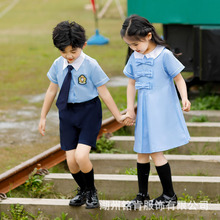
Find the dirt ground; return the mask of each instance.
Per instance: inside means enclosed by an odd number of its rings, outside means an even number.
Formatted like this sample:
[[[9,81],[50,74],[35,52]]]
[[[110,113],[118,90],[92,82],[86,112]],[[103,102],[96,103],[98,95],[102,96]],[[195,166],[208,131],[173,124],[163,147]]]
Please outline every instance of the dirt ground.
[[[21,108],[17,109],[0,110],[0,147],[1,151],[0,158],[0,173],[4,172],[35,156],[52,147],[59,144],[59,124],[58,113],[56,109],[54,108],[50,111],[47,118],[46,129],[46,134],[43,138],[39,133],[38,130],[38,123],[39,123],[41,107],[35,107],[42,105],[45,93],[40,95],[32,96],[27,98],[28,104]],[[33,103],[39,103],[36,105]]]
[[[8,147],[16,145],[17,146],[30,145],[37,142],[48,142],[51,136],[55,136],[59,135],[58,130],[59,129],[58,122],[58,116],[57,111],[51,110],[47,118],[47,124],[46,126],[47,132],[45,137],[41,137],[38,131],[38,125],[40,114],[40,109],[33,106],[29,106],[18,110],[14,109],[10,109],[6,111],[2,110],[0,112],[0,147]]]

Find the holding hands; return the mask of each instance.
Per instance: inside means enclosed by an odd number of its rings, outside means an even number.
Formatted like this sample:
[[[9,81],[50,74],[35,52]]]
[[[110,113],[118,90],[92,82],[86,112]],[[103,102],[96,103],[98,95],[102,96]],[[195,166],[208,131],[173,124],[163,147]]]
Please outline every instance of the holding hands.
[[[127,112],[126,114],[122,115],[121,114],[121,118],[118,120],[121,124],[122,123],[126,126],[132,126],[134,125],[136,116],[134,111],[132,112]]]

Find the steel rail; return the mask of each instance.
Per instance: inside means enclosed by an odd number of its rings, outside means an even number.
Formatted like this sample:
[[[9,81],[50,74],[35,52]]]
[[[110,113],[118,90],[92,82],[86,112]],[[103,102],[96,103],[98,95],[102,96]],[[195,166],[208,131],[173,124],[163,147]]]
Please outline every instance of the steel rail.
[[[66,159],[65,152],[66,151],[61,150],[60,145],[57,145],[53,147],[34,157],[9,170],[0,175],[0,193],[6,193],[23,184],[28,179],[31,172],[36,168],[48,169],[60,163]],[[116,121],[114,117],[113,116],[109,118],[102,121],[102,125],[98,136],[98,140],[104,133],[111,133],[116,131],[124,126],[124,125]],[[126,113],[126,109],[120,113],[122,114]]]

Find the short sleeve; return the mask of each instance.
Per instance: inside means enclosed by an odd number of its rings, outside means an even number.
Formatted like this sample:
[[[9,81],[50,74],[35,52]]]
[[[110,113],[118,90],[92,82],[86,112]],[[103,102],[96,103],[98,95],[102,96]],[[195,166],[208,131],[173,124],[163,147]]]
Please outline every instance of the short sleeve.
[[[56,60],[52,65],[47,74],[47,76],[51,82],[56,83],[54,84],[58,84],[57,75]]]
[[[92,72],[91,77],[93,84],[97,87],[101,86],[108,82],[109,80],[109,78],[102,69],[99,65],[97,62]]]
[[[123,73],[128,77],[134,79],[134,75],[132,65],[131,59],[132,61],[132,55],[131,55],[125,67],[124,68]]]
[[[173,78],[179,74],[185,67],[173,54],[171,51],[167,50],[166,51],[164,57],[163,64],[164,62],[164,68],[166,72],[169,76]]]

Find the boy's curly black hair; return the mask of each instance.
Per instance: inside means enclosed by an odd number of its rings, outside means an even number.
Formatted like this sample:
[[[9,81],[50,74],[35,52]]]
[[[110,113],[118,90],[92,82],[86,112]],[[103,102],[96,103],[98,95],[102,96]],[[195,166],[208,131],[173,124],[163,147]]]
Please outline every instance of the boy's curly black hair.
[[[54,28],[52,36],[53,42],[54,44],[59,50],[64,51],[67,46],[71,46],[74,48],[82,48],[86,41],[85,30],[83,27],[75,22],[74,22],[65,21],[61,22]]]

